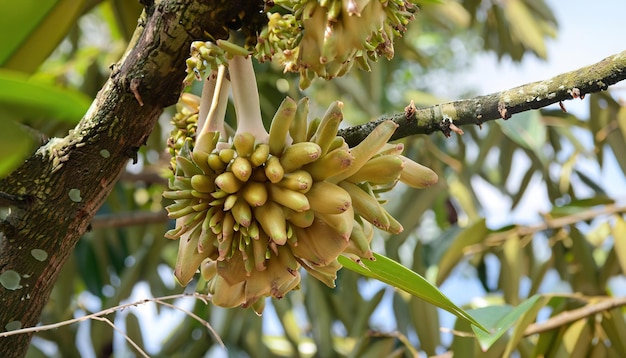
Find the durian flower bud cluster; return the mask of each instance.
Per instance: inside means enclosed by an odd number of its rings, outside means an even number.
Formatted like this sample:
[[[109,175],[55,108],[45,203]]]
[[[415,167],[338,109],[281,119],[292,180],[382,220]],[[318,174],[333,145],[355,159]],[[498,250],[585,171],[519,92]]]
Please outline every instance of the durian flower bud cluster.
[[[171,169],[176,167],[175,159],[180,150],[188,139],[193,142],[195,139],[198,117],[200,98],[193,94],[184,92],[176,105],[176,112],[170,122],[174,126],[167,141],[168,150],[171,157],[170,165]]]
[[[292,9],[292,13],[282,14],[276,12],[268,14],[269,18],[268,24],[259,35],[254,55],[261,61],[276,58],[284,67],[285,71],[300,72],[300,85],[302,89],[308,87],[315,76],[330,79],[341,76],[348,72],[356,62],[362,69],[369,71],[368,60],[376,60],[381,56],[391,59],[394,54],[393,41],[396,36],[401,36],[406,30],[406,25],[414,19],[414,12],[418,9],[411,1],[403,0],[285,0],[273,2],[277,5]]]
[[[176,227],[165,236],[180,241],[174,276],[183,284],[189,283],[199,268],[214,304],[225,307],[250,306],[261,313],[266,296],[280,298],[300,285],[300,267],[332,288],[341,264],[336,260],[340,254],[356,259],[373,259],[370,245],[375,227],[393,233],[402,232],[402,226],[382,206],[377,194],[392,189],[399,180],[413,187],[428,187],[437,181],[437,174],[401,155],[402,145],[386,144],[398,125],[391,121],[383,121],[357,146],[350,148],[337,133],[343,115],[341,102],[334,102],[321,119],[308,120],[308,99],[297,101],[287,98],[280,105],[273,119],[268,133],[263,127],[256,84],[250,57],[234,56],[228,63],[237,120],[237,130],[233,138],[224,138],[219,129],[223,119],[227,98],[225,68],[221,67],[214,86],[211,109],[194,143],[188,138],[176,155],[174,173],[164,197],[175,201],[167,209],[171,218],[176,219]]]

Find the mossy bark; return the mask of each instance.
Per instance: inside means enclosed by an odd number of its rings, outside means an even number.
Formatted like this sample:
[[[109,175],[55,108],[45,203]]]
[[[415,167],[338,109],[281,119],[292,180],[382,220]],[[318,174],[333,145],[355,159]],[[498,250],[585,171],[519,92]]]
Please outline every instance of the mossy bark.
[[[451,129],[450,124],[457,126],[472,124],[481,126],[486,121],[501,119],[509,119],[513,114],[545,107],[549,105],[577,98],[582,98],[587,94],[607,90],[609,86],[626,79],[626,51],[609,57],[595,64],[542,81],[531,83],[493,94],[421,108],[408,107],[404,112],[393,114],[365,124],[341,130],[338,135],[343,136],[349,145],[353,146],[359,143],[382,121],[391,119],[399,125],[391,140],[399,139],[417,134],[430,134],[436,132],[443,132],[446,137],[450,135]]]
[[[60,270],[78,240],[87,229],[90,221],[109,193],[128,161],[145,142],[164,108],[175,103],[181,93],[190,43],[195,40],[206,38],[206,32],[216,38],[225,38],[228,33],[227,25],[247,9],[258,7],[260,3],[248,1],[205,0],[187,1],[164,0],[160,1],[142,1],[146,8],[125,57],[112,67],[110,77],[77,127],[64,138],[52,140],[40,148],[17,170],[0,182],[0,192],[6,194],[2,204],[12,203],[9,215],[0,222],[0,332],[17,328],[35,326],[46,303]],[[23,357],[28,349],[31,333],[0,338],[0,357]]]

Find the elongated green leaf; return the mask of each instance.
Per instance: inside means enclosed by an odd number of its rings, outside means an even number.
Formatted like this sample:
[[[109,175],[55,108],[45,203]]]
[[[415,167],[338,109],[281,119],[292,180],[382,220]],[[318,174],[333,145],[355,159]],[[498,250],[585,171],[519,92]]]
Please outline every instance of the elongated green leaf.
[[[365,260],[362,262],[365,267],[361,266],[347,257],[341,256],[338,259],[343,266],[364,276],[376,279],[382,282],[392,285],[428,302],[435,305],[476,326],[483,330],[483,325],[462,309],[454,304],[454,303],[423,277],[397,262],[390,259],[385,256],[374,253],[375,261]]]
[[[31,136],[16,122],[9,120],[2,120],[0,123],[0,178],[4,177],[14,170],[26,159],[34,144]]]
[[[0,107],[8,111],[16,111],[19,116],[26,116],[32,118],[47,118],[66,121],[72,123],[77,123],[88,109],[91,102],[90,98],[80,92],[62,88],[32,79],[29,79],[20,73],[6,70],[0,70]]]
[[[0,0],[0,35],[0,67],[31,73],[35,71],[39,66],[52,52],[67,34],[83,10],[86,0],[52,0],[22,1]]]
[[[483,332],[472,325],[472,329],[476,335],[482,350],[485,351],[490,347],[501,337],[522,317],[536,305],[541,296],[535,295],[526,300],[514,308],[508,305],[500,306],[491,306],[469,311],[475,318],[484,323],[489,329]]]
[[[548,297],[540,297],[539,299],[535,300],[533,304],[528,308],[526,312],[521,315],[520,319],[518,319],[516,323],[510,338],[507,344],[505,352],[503,356],[507,357],[511,354],[518,344],[523,337],[526,329],[532,322],[534,322],[540,309],[544,307],[544,306],[548,301]]]

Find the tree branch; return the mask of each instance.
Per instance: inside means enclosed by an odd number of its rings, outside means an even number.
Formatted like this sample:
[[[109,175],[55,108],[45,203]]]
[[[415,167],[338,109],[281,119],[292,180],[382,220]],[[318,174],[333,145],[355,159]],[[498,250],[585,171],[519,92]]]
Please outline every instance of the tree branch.
[[[439,130],[448,137],[452,131],[451,124],[458,126],[470,124],[479,125],[487,121],[499,119],[509,119],[513,114],[535,109],[542,108],[552,104],[576,98],[583,98],[587,94],[606,90],[609,86],[626,79],[626,50],[618,54],[609,57],[595,64],[573,71],[556,76],[550,79],[531,83],[493,94],[421,108],[413,108],[410,104],[404,112],[382,117],[377,120],[357,126],[340,130],[339,133],[351,147],[361,142],[380,122],[390,119],[400,125],[391,139],[395,140],[417,134],[430,134]]]
[[[179,98],[185,73],[185,62],[192,41],[210,36],[217,39],[228,37],[228,24],[243,14],[257,13],[263,1],[225,0],[201,0],[189,1],[164,0],[156,2],[145,0],[146,8],[126,53],[119,63],[114,66],[110,77],[79,124],[64,138],[51,140],[8,177],[0,180],[0,191],[11,206],[10,215],[0,222],[0,296],[2,303],[0,314],[0,331],[20,327],[32,327],[36,325],[61,268],[98,209],[109,194],[127,162],[146,141],[164,107],[174,104]],[[0,338],[0,357],[21,357],[26,354],[32,333]],[[27,198],[28,206],[13,205],[13,198]]]
[[[566,311],[556,315],[545,321],[540,323],[535,323],[528,326],[524,332],[524,336],[529,336],[534,334],[541,333],[572,323],[576,321],[596,314],[605,311],[624,306],[626,306],[626,297],[614,297],[612,298],[605,299],[595,303],[591,303],[577,309]]]

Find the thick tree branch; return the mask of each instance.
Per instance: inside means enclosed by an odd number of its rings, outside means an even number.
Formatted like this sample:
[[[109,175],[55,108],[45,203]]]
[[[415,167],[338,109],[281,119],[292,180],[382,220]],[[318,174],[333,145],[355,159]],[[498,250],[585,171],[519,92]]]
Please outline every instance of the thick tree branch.
[[[448,137],[451,131],[450,124],[458,126],[469,124],[480,125],[487,121],[498,119],[509,119],[513,114],[535,109],[542,108],[552,104],[575,98],[582,98],[587,94],[606,90],[609,86],[626,79],[626,51],[609,57],[595,64],[542,81],[531,83],[493,94],[422,108],[413,109],[409,106],[405,112],[395,114],[361,125],[341,130],[339,133],[351,147],[361,142],[380,122],[390,119],[398,123],[399,127],[394,134],[392,140],[398,139],[417,134],[429,134],[440,130]]]
[[[164,107],[175,103],[181,92],[190,43],[209,34],[215,38],[225,38],[228,34],[227,25],[244,13],[257,13],[262,1],[203,0],[189,1],[163,0],[158,2],[144,1],[146,8],[126,55],[113,69],[110,77],[77,127],[64,138],[51,140],[8,177],[0,181],[0,192],[5,193],[3,205],[11,207],[11,213],[0,224],[0,298],[2,306],[0,313],[0,331],[36,326],[60,270],[78,240],[86,230],[95,213],[108,195],[127,162],[146,141]],[[20,357],[25,355],[32,333],[0,338],[0,357]],[[15,198],[23,199],[25,205],[14,205]]]

